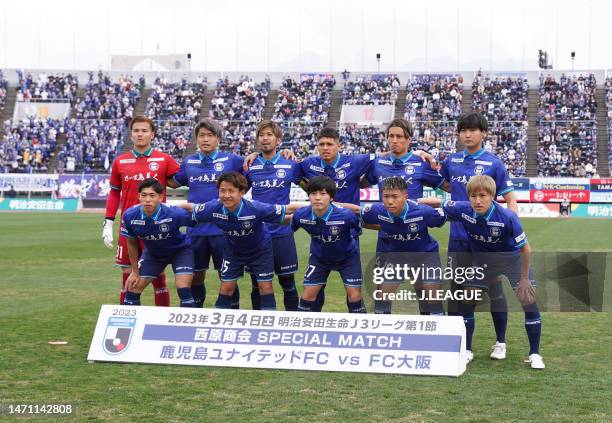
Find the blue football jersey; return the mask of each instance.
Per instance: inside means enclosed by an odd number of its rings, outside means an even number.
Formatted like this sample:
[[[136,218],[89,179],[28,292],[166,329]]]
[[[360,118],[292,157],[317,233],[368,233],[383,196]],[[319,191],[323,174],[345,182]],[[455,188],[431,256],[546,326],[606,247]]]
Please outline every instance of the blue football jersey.
[[[277,153],[271,160],[266,160],[260,155],[250,166],[246,176],[250,186],[252,199],[261,202],[271,204],[279,204],[286,205],[290,203],[290,195],[292,183],[298,185],[302,179],[301,167],[297,162],[285,159]],[[271,235],[274,238],[288,235],[292,233],[291,229],[288,225],[266,224]]]
[[[311,235],[310,252],[318,261],[326,263],[340,263],[350,256],[359,253],[359,245],[355,235],[361,230],[359,217],[353,212],[332,203],[323,217],[317,217],[314,213],[311,206],[300,208],[293,214],[291,226],[294,231],[302,228]]]
[[[469,201],[467,190],[467,184],[470,178],[475,175],[486,175],[492,177],[496,184],[497,196],[503,195],[515,189],[509,177],[506,167],[499,158],[483,149],[482,149],[472,155],[466,151],[455,153],[446,158],[441,167],[440,174],[451,184],[451,199],[454,201]],[[450,231],[450,239],[459,240],[467,240],[468,237],[463,226],[456,221],[452,221]]]
[[[382,202],[382,183],[386,178],[394,176],[400,177],[406,181],[408,186],[407,189],[408,197],[415,200],[423,196],[423,186],[429,186],[433,188],[437,188],[444,182],[444,178],[436,171],[431,169],[429,163],[424,161],[419,157],[414,155],[411,150],[407,154],[399,158],[392,155],[384,157],[377,157],[367,173],[366,178],[370,184],[378,184],[380,195],[380,199]]]
[[[316,176],[327,176],[334,180],[337,186],[337,193],[334,199],[337,202],[348,203],[360,205],[360,187],[359,189],[360,178],[368,172],[373,161],[377,156],[374,154],[365,154],[347,155],[338,153],[336,159],[329,165],[324,162],[320,157],[316,156],[307,158],[300,163],[302,171],[304,177],[309,180]]]
[[[227,246],[235,256],[246,256],[251,255],[265,245],[271,242],[271,237],[265,223],[281,223],[284,219],[286,209],[284,205],[275,205],[252,201],[243,198],[240,205],[234,213],[230,211],[217,199],[201,204],[194,204],[193,219],[197,222],[211,222],[218,226],[226,236]]]
[[[182,163],[179,171],[173,178],[178,184],[189,187],[188,197],[188,201],[192,203],[203,203],[219,198],[218,190],[216,185],[218,176],[226,172],[234,171],[242,173],[244,158],[233,154],[216,150],[209,155],[205,155],[201,152],[188,156]],[[222,235],[222,231],[215,225],[211,223],[201,223],[187,231],[192,236],[209,236]]]
[[[492,202],[491,207],[484,215],[477,214],[473,209],[469,201],[461,201],[445,200],[442,208],[449,218],[457,222],[462,226],[468,235],[471,252],[516,252],[527,243],[527,238],[517,215],[512,211],[503,207],[496,202]]]
[[[191,241],[188,235],[182,233],[179,229],[185,226],[190,227],[195,225],[191,214],[182,208],[167,205],[162,203],[158,207],[150,218],[145,214],[140,205],[133,206],[124,213],[122,220],[121,231],[121,235],[130,238],[137,238],[143,240],[147,251],[152,255],[157,256],[166,256],[172,254],[182,248],[191,245]]]
[[[364,224],[379,224],[386,235],[378,245],[377,252],[438,252],[438,242],[428,233],[428,227],[440,227],[447,220],[443,210],[421,205],[409,199],[402,212],[399,216],[391,215],[380,202],[362,207],[361,216]]]

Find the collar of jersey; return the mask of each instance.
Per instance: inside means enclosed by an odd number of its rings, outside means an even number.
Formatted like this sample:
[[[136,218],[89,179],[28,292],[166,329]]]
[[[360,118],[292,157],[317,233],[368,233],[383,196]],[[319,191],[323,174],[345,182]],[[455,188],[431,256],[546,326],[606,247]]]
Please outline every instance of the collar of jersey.
[[[311,218],[314,222],[315,221],[318,219],[320,219],[326,222],[328,221],[331,214],[333,210],[333,207],[331,203],[328,207],[328,209],[324,215],[322,216],[324,217],[319,217],[315,214],[313,210],[311,210]]]
[[[259,155],[258,158],[257,158],[260,163],[264,165],[269,163],[270,164],[275,164],[279,161],[280,157],[280,153],[277,152],[270,160],[267,160],[263,158],[262,154]]]
[[[159,220],[158,219],[160,212],[161,214],[162,204],[160,203],[150,218],[151,219],[155,221],[155,220]],[[140,212],[141,212],[140,216],[141,220],[144,220],[148,218],[148,216],[146,215],[142,206],[140,206]]]
[[[409,151],[404,155],[400,157],[398,157],[392,154],[393,162],[395,162],[395,160],[399,160],[403,163],[405,163],[412,157],[413,153],[413,151]]]
[[[148,157],[150,156],[153,150],[153,148],[151,147],[143,153],[140,153],[134,149],[132,149],[132,153],[135,158],[138,158],[143,156]]]
[[[467,149],[463,151],[463,156],[464,158],[469,157],[473,159],[476,159],[482,155],[485,151],[485,149],[481,147],[478,151],[473,154],[469,154],[467,150]]]
[[[392,214],[387,210],[388,217],[392,219],[398,218],[404,220],[406,217],[408,213],[409,209],[409,204],[407,203],[405,203],[405,205],[402,211],[399,216],[394,215]]]
[[[215,149],[212,153],[208,155],[204,154],[200,151],[199,150],[198,155],[201,161],[206,160],[204,159],[209,159],[212,161],[216,159],[219,153],[219,149]]]
[[[495,204],[496,203],[492,202],[490,207],[485,214],[482,215],[478,214],[475,210],[473,213],[473,218],[479,218],[483,219],[488,222],[492,215],[495,209]]]
[[[338,165],[342,154],[338,153],[335,159],[332,163],[331,165],[326,164],[323,160],[322,158],[321,161],[321,166],[324,170],[326,168],[324,167],[330,166],[333,168],[335,169]]]
[[[230,211],[224,205],[222,209],[224,214],[226,215],[230,215],[238,217],[240,216],[244,205],[244,201],[241,199],[240,205],[235,213]]]

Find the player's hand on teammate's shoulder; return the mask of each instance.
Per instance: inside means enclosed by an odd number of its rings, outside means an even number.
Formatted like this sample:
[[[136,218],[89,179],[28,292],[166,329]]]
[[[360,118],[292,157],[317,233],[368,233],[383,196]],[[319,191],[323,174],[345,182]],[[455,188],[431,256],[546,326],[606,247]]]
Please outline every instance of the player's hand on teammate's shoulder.
[[[413,154],[419,157],[424,161],[427,161],[430,165],[431,169],[436,170],[437,170],[437,168],[438,164],[436,160],[432,155],[425,151],[421,150],[415,150]]]
[[[194,205],[193,203],[186,202],[178,204],[178,208],[179,207],[189,212],[193,212]]]
[[[296,156],[292,149],[282,149],[280,153],[282,157],[288,160],[296,161]]]
[[[248,173],[250,167],[257,158],[259,154],[258,152],[253,152],[245,157],[243,164],[243,170]]]

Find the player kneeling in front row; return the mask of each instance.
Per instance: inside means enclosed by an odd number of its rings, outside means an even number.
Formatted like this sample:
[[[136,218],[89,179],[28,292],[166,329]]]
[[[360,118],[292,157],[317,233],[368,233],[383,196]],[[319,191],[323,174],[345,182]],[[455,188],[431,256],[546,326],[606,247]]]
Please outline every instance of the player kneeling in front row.
[[[304,284],[303,293],[298,306],[298,311],[315,311],[317,296],[322,287],[326,285],[328,277],[331,271],[338,271],[343,281],[347,295],[347,305],[350,313],[367,313],[361,296],[362,276],[359,248],[356,238],[361,232],[360,222],[358,217],[353,211],[331,203],[337,191],[336,183],[328,176],[316,176],[311,179],[307,188],[310,205],[295,212],[292,219],[291,224],[294,231],[302,227],[311,237],[309,264],[304,276]]]
[[[393,268],[401,267],[421,270],[419,278],[413,281],[419,302],[420,315],[445,315],[441,301],[435,299],[437,291],[441,288],[441,270],[438,243],[428,232],[428,227],[441,227],[447,219],[443,211],[420,205],[408,199],[407,182],[401,177],[393,176],[385,179],[381,183],[383,203],[368,205],[360,209],[362,220],[366,228],[381,231],[376,251],[376,265],[379,270],[389,266]],[[387,298],[390,293],[395,293],[403,280],[396,277],[381,282],[375,298],[375,314],[391,314],[392,302]]]
[[[276,310],[276,304],[272,282],[274,270],[273,250],[271,236],[264,223],[289,224],[291,213],[301,206],[295,204],[283,205],[268,204],[249,200],[243,198],[249,188],[246,178],[237,172],[229,172],[219,176],[216,180],[220,198],[200,204],[185,203],[180,206],[192,212],[194,221],[199,222],[212,222],[222,230],[226,238],[221,273],[220,293],[215,305],[216,308],[230,309],[232,304],[232,296],[237,285],[237,280],[242,277],[246,266],[255,275],[259,288],[262,310]]]
[[[140,296],[145,287],[164,270],[168,264],[172,264],[176,285],[181,307],[194,307],[194,301],[191,290],[194,261],[191,241],[188,236],[180,232],[180,228],[184,226],[194,226],[195,223],[188,212],[178,207],[172,207],[162,203],[163,187],[157,179],[149,178],[142,181],[138,188],[140,205],[131,207],[124,213],[121,230],[121,235],[126,237],[129,257],[132,271],[126,282],[127,291],[123,303],[127,305],[140,305]],[[139,261],[138,239],[144,241],[144,250]]]
[[[492,306],[501,309],[492,311],[507,311],[506,301],[500,303],[493,301],[503,295],[501,280],[508,279],[522,305],[525,313],[525,327],[530,345],[529,362],[533,369],[543,369],[545,365],[539,353],[541,330],[541,316],[535,300],[534,280],[530,267],[531,250],[517,215],[512,211],[504,208],[494,201],[496,193],[496,183],[491,177],[484,175],[475,175],[468,181],[467,188],[469,201],[445,201],[442,205],[444,212],[453,220],[460,222],[467,232],[472,259],[472,265],[484,269],[481,278],[475,277],[462,285],[465,291],[481,290],[488,291]],[[466,347],[468,351],[468,362],[474,358],[471,348],[474,325],[474,313],[476,301],[463,301],[459,305],[466,327]],[[429,205],[440,206],[441,199],[422,199],[421,202]],[[466,299],[477,298],[472,294],[465,294]],[[505,335],[505,327],[500,331]]]

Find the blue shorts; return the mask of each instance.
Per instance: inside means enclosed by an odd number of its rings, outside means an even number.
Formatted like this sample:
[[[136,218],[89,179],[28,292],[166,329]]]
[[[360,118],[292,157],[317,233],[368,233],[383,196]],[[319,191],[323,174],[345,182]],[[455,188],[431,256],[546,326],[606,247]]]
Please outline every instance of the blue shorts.
[[[447,253],[448,251],[448,257],[447,266],[452,268],[461,267],[467,267],[471,266],[472,262],[470,245],[468,240],[463,240],[449,239]]]
[[[140,276],[143,278],[155,278],[164,271],[165,267],[169,264],[171,264],[175,275],[188,274],[192,275],[194,271],[194,259],[192,247],[188,246],[179,250],[172,255],[160,256],[151,255],[145,247],[139,261]]]
[[[191,236],[193,250],[195,271],[204,271],[208,269],[211,256],[213,260],[214,269],[219,270],[221,269],[223,258],[223,252],[225,245],[225,235],[217,235],[215,236]]]
[[[298,269],[298,260],[295,242],[293,234],[292,233],[283,237],[272,238],[273,259],[274,265],[274,272],[278,275],[286,275],[296,273]],[[248,265],[245,269],[246,272],[253,273]]]
[[[442,285],[443,270],[441,266],[439,252],[376,252],[376,267],[383,267],[392,266],[393,269],[398,265],[402,267],[407,266],[411,269],[410,274],[417,278],[411,283],[416,284],[431,284]],[[388,285],[398,285],[406,281],[403,279],[385,279],[383,284]]]
[[[479,258],[479,253],[475,253],[473,265],[482,268],[483,278],[475,277],[463,283],[465,287],[479,288],[488,291],[491,289],[491,285],[507,280],[514,290],[517,288],[521,277],[521,260],[520,255],[505,255],[502,253],[484,253],[484,259]],[[529,270],[529,278],[533,287],[536,287],[535,277],[532,267]]]
[[[353,287],[360,288],[362,285],[362,274],[361,263],[359,254],[355,254],[338,263],[334,263],[320,262],[311,255],[304,277],[304,286],[326,285],[328,277],[331,271],[338,271],[345,287]]]
[[[223,261],[221,269],[221,282],[231,282],[236,280],[243,276],[245,267],[248,267],[249,271],[255,275],[257,282],[271,282],[274,274],[274,267],[272,243],[271,242],[259,248],[255,253],[245,255],[237,254],[228,248],[224,250]]]

